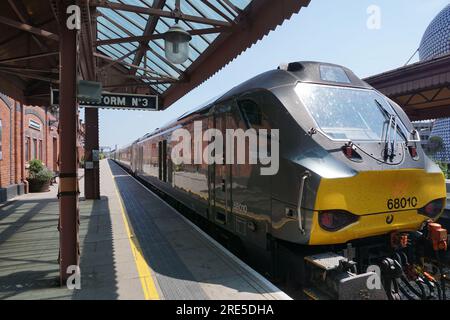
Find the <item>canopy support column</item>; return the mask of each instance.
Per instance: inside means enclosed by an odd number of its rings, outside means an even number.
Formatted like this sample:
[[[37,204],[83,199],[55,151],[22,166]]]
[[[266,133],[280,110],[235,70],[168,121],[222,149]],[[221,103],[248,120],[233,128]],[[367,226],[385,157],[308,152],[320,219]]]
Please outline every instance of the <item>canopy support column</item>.
[[[75,4],[75,0],[64,0],[59,3],[60,58],[60,109],[59,107],[60,156],[59,195],[59,206],[60,216],[59,221],[60,243],[60,281],[61,285],[65,284],[69,276],[71,276],[75,270],[68,268],[71,266],[79,266],[79,237],[78,233],[79,225],[78,198],[77,151],[76,153],[77,129],[77,68],[78,64],[77,57],[78,53],[77,48],[78,37],[77,30],[69,30],[66,25],[67,16],[66,11],[67,6]]]
[[[85,126],[86,130],[85,135],[85,162],[91,163],[92,167],[85,165],[85,195],[86,199],[100,199],[100,188],[99,165],[99,159],[93,157],[94,155],[93,150],[99,150],[99,136],[98,113],[98,108],[85,108]]]

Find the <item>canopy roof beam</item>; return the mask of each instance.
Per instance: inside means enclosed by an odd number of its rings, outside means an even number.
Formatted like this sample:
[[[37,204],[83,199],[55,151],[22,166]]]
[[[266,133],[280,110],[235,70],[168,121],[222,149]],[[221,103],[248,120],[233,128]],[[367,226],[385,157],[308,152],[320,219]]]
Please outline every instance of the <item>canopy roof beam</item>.
[[[153,81],[149,82],[141,82],[125,83],[106,85],[102,87],[108,89],[124,88],[128,88],[133,87],[133,88],[144,87],[149,87],[152,85],[156,85],[161,84],[172,83],[169,81]]]
[[[168,77],[174,80],[178,80],[177,79],[170,77],[166,75],[163,75],[153,70],[146,68],[138,66],[128,63],[124,61],[119,61],[112,58],[108,56],[95,52],[94,51],[94,56],[98,57],[111,62],[112,61],[116,61],[119,63],[129,67],[132,68],[144,71],[151,74],[155,74],[162,77]]]
[[[23,3],[20,1],[7,0],[10,6],[13,10],[21,22],[25,24],[29,24],[30,17],[29,16],[24,7]],[[42,51],[48,51],[48,47],[41,42],[33,33],[31,36],[33,40]],[[52,63],[54,61],[48,60]],[[52,59],[48,57],[47,57],[47,59]]]
[[[227,8],[229,7],[235,11],[238,15],[243,11],[240,9],[231,2],[232,1],[226,0],[217,0],[228,12],[233,13]]]
[[[165,77],[144,76],[133,75],[129,74],[128,75],[124,74],[120,74],[122,75],[116,75],[119,77],[132,79],[137,80],[150,80],[165,81],[165,83],[172,83],[178,81],[171,78]]]
[[[0,64],[5,63],[10,63],[20,61],[29,60],[34,59],[41,58],[54,55],[59,55],[59,51],[55,51],[57,52],[47,52],[22,56],[0,60]]]
[[[137,36],[133,36],[122,38],[117,38],[104,40],[100,40],[96,41],[96,45],[99,46],[113,44],[132,42],[147,42],[152,40],[163,39],[165,34],[148,34],[150,35]],[[222,27],[220,28],[210,28],[191,30],[186,31],[191,35],[215,34],[216,33],[231,32],[231,28]],[[143,50],[145,51],[146,47],[144,45]]]
[[[19,22],[5,17],[4,16],[0,16],[0,23],[23,31],[32,33],[43,37],[57,41],[60,39],[57,35],[45,30],[38,28],[32,26],[28,24]]]
[[[138,65],[140,65],[142,59],[146,54],[147,46],[147,42],[150,40],[137,40],[140,42],[139,45],[136,55],[135,55],[133,60],[133,64]],[[148,20],[147,21],[146,26],[144,30],[143,36],[149,36],[154,34],[157,25],[159,20],[159,17],[155,15],[156,16],[150,16]],[[153,3],[153,8],[159,10],[163,9],[164,6],[166,2],[166,0],[155,0]]]
[[[97,37],[93,34],[96,27],[96,20],[93,14],[95,12],[95,8],[92,8],[92,14],[89,4],[89,0],[81,0],[82,26],[82,30],[80,38],[80,46],[84,53],[83,66],[82,70],[84,69],[85,76],[85,80],[96,81],[97,71],[96,59],[93,54],[94,46],[94,39]]]
[[[13,65],[15,66],[0,65],[1,70],[2,69],[9,70],[13,70],[25,72],[31,72],[44,73],[48,73],[59,74],[59,70],[54,68],[52,69],[35,69],[24,66],[19,66]]]
[[[100,22],[97,23],[101,25],[112,33],[117,35],[118,36],[120,35],[115,31],[113,30],[109,27],[105,25],[104,25]],[[169,75],[170,73],[163,67],[154,62],[152,59],[148,59],[151,61],[156,65],[158,66],[158,68]],[[139,47],[133,44],[132,45],[137,49],[132,50],[132,52],[136,52],[139,48]],[[129,50],[121,43],[117,44],[122,47],[125,50]],[[151,70],[146,65],[144,69],[142,69],[143,71],[147,70]],[[102,48],[103,51],[106,51],[111,54],[111,51],[107,50],[106,48]],[[118,48],[116,48],[110,47],[119,52],[122,52],[116,49]],[[118,61],[122,59],[117,57],[118,59],[114,61]],[[137,66],[137,65],[132,63],[131,65]],[[137,70],[135,68],[131,70]],[[125,33],[129,34],[128,31]],[[125,57],[122,61],[127,58]],[[123,64],[127,65],[126,62]],[[112,54],[113,56],[115,55],[113,54]],[[128,65],[129,67],[131,66],[129,65]],[[154,73],[156,72],[155,70]]]
[[[5,73],[17,76],[23,78],[28,78],[42,81],[50,83],[55,83],[55,84],[59,83],[59,80],[47,77],[36,75],[20,73],[21,72],[7,70],[0,68],[0,73]]]
[[[226,20],[232,24],[234,23],[234,21],[219,9],[211,3],[210,2],[209,0],[201,0],[201,2],[207,6],[216,13]],[[194,9],[196,11],[201,15],[204,16],[204,14],[198,9],[188,0],[186,0],[188,4],[190,4]]]
[[[112,61],[105,65],[99,68],[99,70],[103,70],[107,69],[116,64],[122,62],[128,57],[136,52],[139,49],[135,49],[135,50],[130,51],[121,57],[116,60]]]
[[[163,17],[173,19],[178,19],[184,21],[190,21],[203,24],[207,24],[217,26],[228,26],[232,25],[229,22],[225,21],[195,16],[184,14],[179,11],[168,11],[147,7],[137,6],[120,3],[116,3],[104,0],[90,0],[90,5],[94,6],[107,8],[115,10],[129,11],[130,12],[139,13],[152,16]]]

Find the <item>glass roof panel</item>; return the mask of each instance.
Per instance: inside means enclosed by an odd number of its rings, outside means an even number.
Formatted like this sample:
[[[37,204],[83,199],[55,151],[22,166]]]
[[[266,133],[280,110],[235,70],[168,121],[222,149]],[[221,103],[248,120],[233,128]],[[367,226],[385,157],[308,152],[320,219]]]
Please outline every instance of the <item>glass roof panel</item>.
[[[178,78],[178,74],[173,70],[168,67],[165,63],[161,64],[159,64],[155,63],[156,59],[155,55],[150,51],[148,51],[146,57],[147,55],[147,66],[152,69],[167,76]],[[141,66],[144,66],[144,59],[141,63]]]
[[[216,12],[206,5],[198,1],[194,1],[184,0],[186,1],[181,1],[181,11],[191,15],[207,17],[212,19],[226,21],[221,15]]]
[[[138,36],[142,35],[143,31],[143,30],[139,28],[121,15],[123,11],[117,12],[114,10],[103,8],[98,8],[99,11],[107,17],[112,20],[125,29],[131,34],[129,35]],[[111,27],[111,28],[118,29],[118,27],[114,25],[115,24],[108,21],[107,25]]]
[[[148,48],[145,55],[146,59],[137,62],[142,69],[145,65],[148,69],[154,70],[156,74],[148,73],[137,68],[135,74],[140,77],[165,76],[177,79],[216,39],[221,34],[215,33],[210,34],[193,35],[190,43],[189,58],[184,64],[172,65],[165,57],[163,39],[155,39],[148,42]],[[150,16],[145,14],[99,7],[100,16],[98,16],[97,35],[98,40],[105,40],[123,38],[143,35]],[[208,5],[200,0],[180,0],[182,14],[198,17],[212,19],[225,22],[233,20],[252,0],[210,0]],[[122,42],[98,46],[99,50],[115,59],[119,59],[129,54],[123,61],[130,64],[135,63],[135,53],[128,54],[140,47],[140,42]],[[175,23],[174,19],[166,17],[159,17],[153,34],[163,34]],[[153,7],[155,0],[109,0],[110,2],[148,8]],[[179,20],[179,24],[188,31],[201,29],[214,28],[212,24]],[[152,89],[162,93],[173,85],[171,82],[164,84],[151,84]],[[175,0],[166,0],[162,11],[172,11],[175,7]],[[142,79],[143,82],[151,83],[156,80]]]
[[[179,78],[179,75],[176,70],[175,70],[167,64],[151,51],[147,51],[147,63],[148,65],[152,65],[155,70],[157,71],[161,71],[165,74],[175,78]],[[143,63],[142,61],[141,64]]]
[[[251,1],[252,0],[230,0],[231,3],[235,6],[242,10],[244,10]],[[220,2],[224,2],[223,0]]]
[[[128,22],[134,24],[135,26],[140,28],[140,34],[142,34],[142,32],[145,28],[146,22],[148,18],[148,16],[143,16],[147,18],[144,18],[139,14],[136,13],[119,10],[118,9],[117,13],[122,15],[125,19],[128,19]]]
[[[216,0],[209,0],[210,3],[218,9],[225,15],[229,18],[229,19],[234,20],[235,16],[239,15],[237,14],[239,13],[235,13],[235,11],[231,9],[222,2],[220,2]]]

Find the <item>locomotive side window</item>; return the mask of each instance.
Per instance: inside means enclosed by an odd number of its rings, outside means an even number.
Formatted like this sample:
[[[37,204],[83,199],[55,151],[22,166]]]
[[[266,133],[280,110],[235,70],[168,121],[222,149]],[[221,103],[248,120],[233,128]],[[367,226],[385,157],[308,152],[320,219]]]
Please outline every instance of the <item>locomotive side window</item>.
[[[261,126],[263,121],[263,118],[261,110],[257,103],[252,100],[246,99],[247,100],[242,100],[238,101],[238,105],[244,119],[249,127],[256,126]]]

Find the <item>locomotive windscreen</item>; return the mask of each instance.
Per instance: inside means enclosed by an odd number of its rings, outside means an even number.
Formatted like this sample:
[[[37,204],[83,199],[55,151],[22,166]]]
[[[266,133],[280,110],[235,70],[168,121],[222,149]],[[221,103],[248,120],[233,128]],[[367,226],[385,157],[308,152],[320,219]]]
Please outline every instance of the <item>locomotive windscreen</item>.
[[[385,98],[373,90],[321,85],[308,83],[299,83],[295,89],[298,95],[314,120],[317,124],[318,128],[331,139],[342,139],[356,141],[384,141],[388,132],[388,127],[393,125],[392,116],[396,118],[397,136],[398,141],[405,140],[407,130],[401,121],[397,116],[391,105],[387,102]]]

